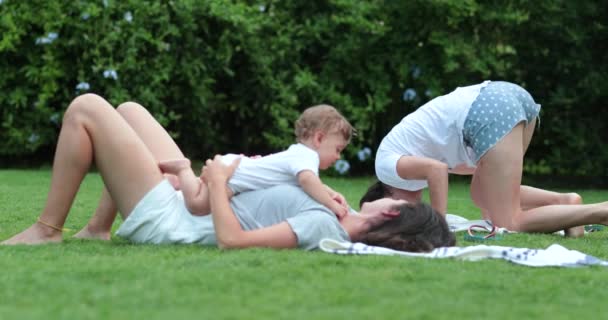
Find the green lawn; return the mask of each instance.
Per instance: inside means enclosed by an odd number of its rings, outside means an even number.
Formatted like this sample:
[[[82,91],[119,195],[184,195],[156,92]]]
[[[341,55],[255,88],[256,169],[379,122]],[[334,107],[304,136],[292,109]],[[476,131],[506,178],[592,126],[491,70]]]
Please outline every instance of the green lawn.
[[[102,184],[98,174],[89,174],[65,226],[76,230],[65,233],[64,245],[0,247],[0,319],[23,319],[34,318],[57,319],[239,319],[483,319],[604,319],[608,297],[608,269],[597,267],[570,269],[522,267],[503,261],[483,261],[475,262],[371,256],[342,256],[294,250],[277,251],[261,249],[222,252],[214,248],[195,246],[152,246],[132,245],[118,237],[109,242],[73,240],[69,237],[85,224],[96,203]],[[48,189],[50,174],[49,170],[25,171],[0,170],[0,239],[5,239],[33,223],[43,205]],[[580,239],[567,239],[554,235],[509,235],[495,244],[541,248],[555,242],[608,260],[608,231],[601,231]],[[477,219],[479,212],[468,199],[467,184],[460,182],[451,184],[449,212]],[[327,184],[344,193],[353,206],[372,179],[326,179]],[[578,190],[589,203],[608,199],[607,190]],[[458,237],[459,245],[472,245],[463,241],[461,233]]]

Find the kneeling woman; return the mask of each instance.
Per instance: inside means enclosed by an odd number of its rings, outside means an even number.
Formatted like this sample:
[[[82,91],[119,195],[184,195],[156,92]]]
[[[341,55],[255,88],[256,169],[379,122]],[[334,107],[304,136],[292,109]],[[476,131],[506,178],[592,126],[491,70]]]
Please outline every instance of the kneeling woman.
[[[358,241],[412,251],[429,251],[436,247],[453,245],[455,241],[444,219],[426,206],[409,204],[402,200],[382,199],[364,204],[360,214],[348,215],[340,221],[326,208],[317,203],[297,187],[284,186],[244,193],[229,199],[226,193],[226,183],[238,165],[238,161],[229,166],[222,164],[221,159],[207,160],[202,176],[209,189],[212,212],[211,216],[195,217],[188,212],[183,199],[163,176],[157,164],[159,160],[179,157],[181,153],[169,136],[143,107],[131,102],[115,109],[100,96],[89,94],[76,98],[65,113],[54,160],[51,185],[46,204],[37,222],[27,229],[7,240],[3,244],[31,244],[62,241],[62,228],[80,184],[94,160],[106,187],[98,212],[104,212],[96,221],[113,219],[116,208],[125,220],[117,234],[136,242],[147,243],[194,243],[217,245],[221,248],[235,248],[258,247],[315,249],[322,238]]]
[[[540,107],[526,90],[512,83],[487,81],[481,84],[458,88],[449,94],[435,98],[404,118],[388,134],[381,142],[376,155],[376,172],[379,182],[370,188],[361,201],[369,201],[382,197],[388,197],[416,202],[420,200],[422,190],[428,186],[431,204],[434,209],[444,214],[447,208],[448,182],[448,173],[473,175],[471,186],[472,201],[481,209],[484,218],[492,221],[495,225],[515,231],[530,232],[552,232],[564,229],[569,233],[582,234],[582,224],[608,224],[608,203],[584,206],[579,195],[572,193],[557,193],[521,185],[523,158],[532,137],[539,114]]]

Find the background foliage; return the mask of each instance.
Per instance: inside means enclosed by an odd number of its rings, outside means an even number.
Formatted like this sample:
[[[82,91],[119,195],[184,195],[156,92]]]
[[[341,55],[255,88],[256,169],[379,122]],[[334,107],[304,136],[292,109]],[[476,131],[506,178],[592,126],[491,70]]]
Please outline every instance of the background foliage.
[[[82,1],[0,0],[0,159],[50,159],[63,112],[71,99],[84,92],[93,92],[108,98],[114,104],[133,99],[145,105],[172,133],[189,156],[200,159],[216,152],[264,153],[281,149],[293,141],[292,125],[299,112],[311,104],[328,103],[336,106],[355,124],[360,134],[346,154],[354,172],[373,172],[370,159],[360,163],[356,152],[364,146],[376,148],[385,133],[401,118],[435,96],[444,94],[459,86],[481,82],[486,79],[512,81],[526,87],[543,106],[541,128],[537,132],[527,156],[527,172],[548,174],[608,176],[607,116],[603,109],[608,93],[608,61],[607,1],[569,1],[565,0],[509,1],[440,0],[384,1],[315,0],[307,1],[200,1],[190,0],[156,1],[124,0]]]

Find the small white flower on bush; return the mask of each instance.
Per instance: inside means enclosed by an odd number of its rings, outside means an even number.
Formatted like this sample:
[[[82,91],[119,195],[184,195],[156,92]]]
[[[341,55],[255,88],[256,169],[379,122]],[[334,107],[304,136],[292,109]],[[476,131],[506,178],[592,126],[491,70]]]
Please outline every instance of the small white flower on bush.
[[[124,18],[127,22],[131,23],[133,19],[133,16],[131,12],[129,11],[128,11],[124,14]]]
[[[46,36],[37,38],[35,43],[38,44],[49,44],[53,42],[53,41],[57,39],[58,35],[56,32],[51,32],[46,35]]]
[[[357,155],[358,159],[362,162],[366,160],[371,157],[371,150],[369,147],[365,147],[363,148],[357,152]]]
[[[81,82],[76,86],[76,90],[81,91],[86,91],[90,89],[90,87],[89,83],[85,82]]]
[[[417,94],[416,95],[416,91],[412,88],[409,88],[405,90],[403,94],[403,100],[406,101],[411,101],[415,99]]]
[[[266,8],[265,5],[259,5],[259,11],[261,12],[265,12]]]
[[[112,69],[106,69],[108,70],[104,70],[103,74],[104,78],[111,78],[115,80],[119,77],[118,76],[116,70]]]
[[[334,165],[334,169],[340,174],[345,174],[349,171],[350,167],[349,161],[341,159],[339,161],[338,159]]]
[[[49,119],[50,121],[51,122],[55,124],[59,124],[60,115],[57,113],[53,113],[55,114],[51,115]]]
[[[421,68],[417,66],[413,66],[415,67],[412,67],[411,74],[414,79],[417,79],[421,74]]]
[[[432,97],[432,90],[428,89],[425,91],[425,95],[428,97]]]
[[[86,13],[81,14],[81,19],[86,21],[87,20],[90,18],[90,14],[85,12]]]
[[[39,136],[38,134],[34,133],[32,133],[28,138],[28,142],[32,143],[32,144],[38,141],[40,137]]]

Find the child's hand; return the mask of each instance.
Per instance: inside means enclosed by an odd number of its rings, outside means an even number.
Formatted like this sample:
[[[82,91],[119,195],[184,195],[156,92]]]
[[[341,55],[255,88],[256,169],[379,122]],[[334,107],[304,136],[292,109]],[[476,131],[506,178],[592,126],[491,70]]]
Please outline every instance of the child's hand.
[[[337,216],[338,220],[340,220],[348,214],[348,208],[345,206],[339,203],[334,201],[330,207],[329,209]]]
[[[331,195],[330,193],[331,198],[336,202],[345,207],[348,208],[348,205],[345,198],[342,194],[339,193],[334,191]]]
[[[216,155],[213,160],[211,159],[206,160],[205,165],[202,170],[202,175],[201,173],[200,179],[209,185],[211,183],[218,183],[225,184],[230,178],[236,170],[241,160],[241,157],[237,158],[229,165],[223,164],[222,160],[220,155]]]

